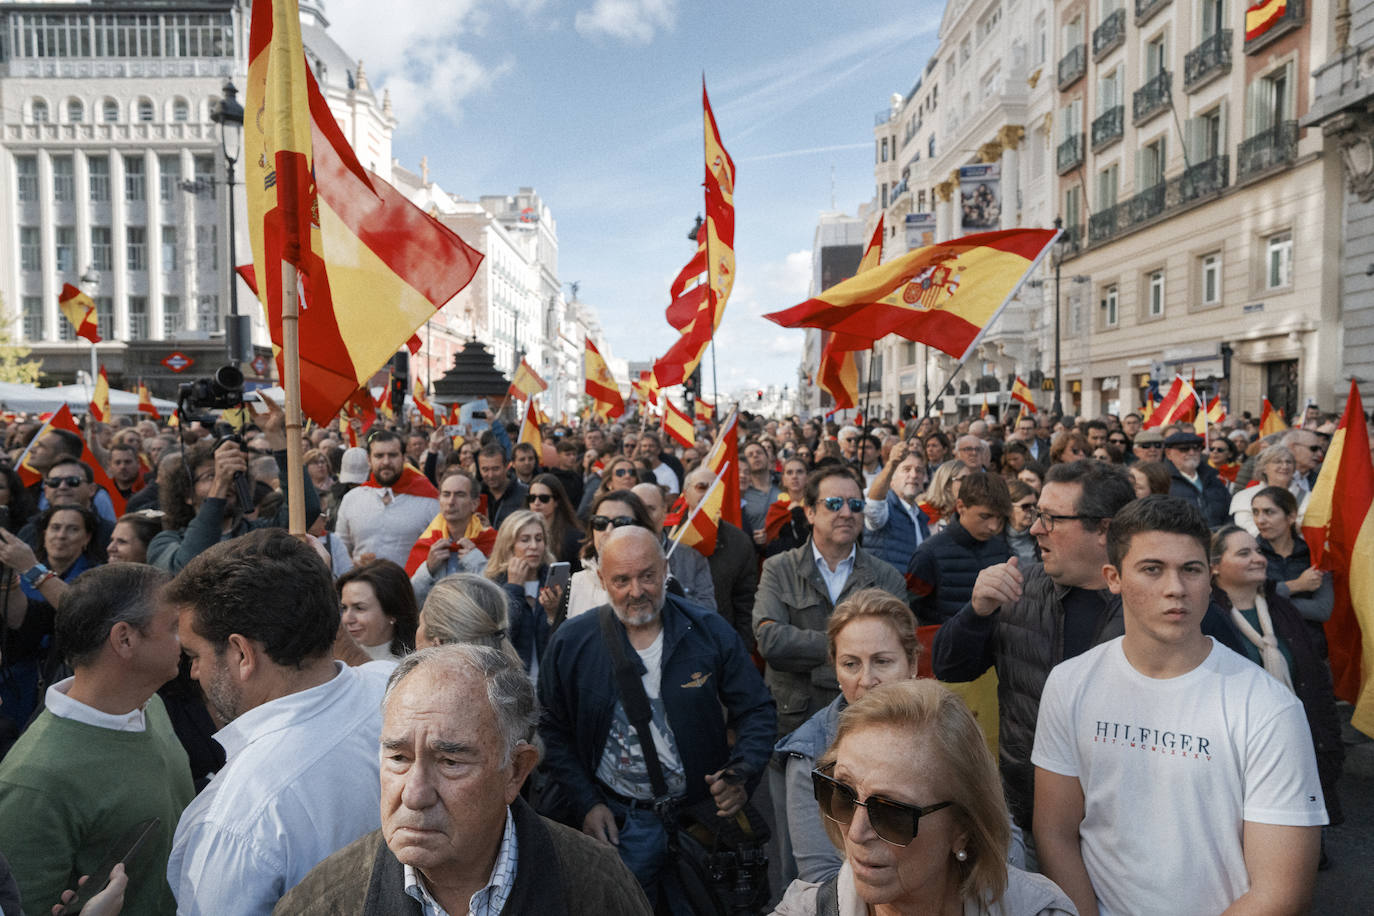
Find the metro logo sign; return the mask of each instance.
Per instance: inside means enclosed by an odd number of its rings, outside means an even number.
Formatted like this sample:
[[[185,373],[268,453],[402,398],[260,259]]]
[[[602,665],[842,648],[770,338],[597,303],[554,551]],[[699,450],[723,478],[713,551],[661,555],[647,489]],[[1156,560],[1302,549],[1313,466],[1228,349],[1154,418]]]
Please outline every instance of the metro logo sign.
[[[194,360],[179,351],[174,351],[161,360],[161,364],[170,370],[176,373],[182,372],[194,364]]]

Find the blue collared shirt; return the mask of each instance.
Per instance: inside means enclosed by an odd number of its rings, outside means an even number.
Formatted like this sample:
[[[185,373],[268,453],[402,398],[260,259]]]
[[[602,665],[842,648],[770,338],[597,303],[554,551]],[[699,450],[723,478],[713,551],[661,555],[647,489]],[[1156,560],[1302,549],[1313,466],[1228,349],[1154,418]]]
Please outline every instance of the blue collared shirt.
[[[815,563],[825,583],[832,606],[836,603],[854,567],[857,545],[851,548],[849,555],[838,563],[834,571],[830,569],[829,565],[817,547],[813,538],[811,542]]]
[[[504,908],[511,894],[516,873],[518,857],[518,843],[512,814],[508,806],[502,841],[487,885],[471,896],[467,916],[498,916]],[[412,865],[403,865],[405,893],[419,903],[424,916],[452,916],[431,896],[418,871]]]

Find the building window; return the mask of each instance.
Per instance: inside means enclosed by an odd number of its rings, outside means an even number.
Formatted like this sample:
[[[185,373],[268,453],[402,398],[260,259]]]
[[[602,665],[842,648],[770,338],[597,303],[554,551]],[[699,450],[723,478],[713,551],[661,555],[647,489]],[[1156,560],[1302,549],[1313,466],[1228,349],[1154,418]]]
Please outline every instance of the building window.
[[[1081,191],[1079,186],[1075,184],[1067,188],[1064,193],[1064,224],[1066,228],[1078,227],[1081,223]]]
[[[1042,13],[1036,17],[1034,25],[1034,62],[1037,67],[1044,64],[1048,57],[1048,33],[1045,15]]]
[[[977,29],[978,39],[980,43],[989,38],[1000,22],[1002,13],[1000,3],[987,12],[978,23]]]
[[[181,308],[181,299],[176,296],[163,296],[163,333],[164,337],[169,337],[184,329],[184,320]]]
[[[1148,279],[1148,297],[1147,301],[1148,317],[1154,318],[1164,315],[1165,275],[1163,269],[1150,272]]]
[[[101,203],[110,201],[110,164],[108,156],[100,155],[88,156],[89,185],[90,201]]]
[[[1226,146],[1225,138],[1226,104],[1224,99],[1221,104],[1195,118],[1185,121],[1184,128],[1185,141],[1188,145],[1189,162],[1194,165],[1214,159],[1225,154]]]
[[[159,159],[160,185],[160,200],[164,203],[170,203],[175,200],[181,178],[180,157],[176,155],[161,155]]]
[[[146,296],[129,296],[128,301],[128,312],[129,336],[131,340],[144,340],[148,338],[148,304]]]
[[[99,336],[104,340],[110,340],[114,338],[114,310],[112,297],[106,296],[96,296],[95,300]]]
[[[981,89],[981,99],[988,99],[996,93],[1000,78],[1000,66],[995,66],[983,78]]]
[[[1247,88],[1246,113],[1246,138],[1252,137],[1295,118],[1295,101],[1296,81],[1294,77],[1294,62],[1289,62],[1250,84]]]
[[[23,321],[23,336],[26,341],[42,341],[45,335],[43,306],[41,297],[25,296],[22,301]]]
[[[218,271],[218,253],[217,226],[213,224],[203,224],[195,226],[195,238],[197,270],[204,272]]]
[[[1265,258],[1266,274],[1266,289],[1274,290],[1289,287],[1292,282],[1293,240],[1291,232],[1283,232],[1266,239],[1266,254]]]
[[[213,156],[198,155],[193,158],[194,177],[197,187],[197,196],[205,195],[211,199],[216,197],[215,161]]]
[[[162,269],[167,272],[175,272],[179,270],[178,247],[178,235],[176,226],[161,226],[161,243]]]
[[[184,99],[179,98],[174,100],[173,105],[173,122],[184,123],[190,121],[190,107],[188,102]]]
[[[1221,252],[1214,252],[1202,256],[1200,260],[1201,268],[1201,301],[1203,305],[1210,306],[1219,304],[1221,300]]]
[[[1165,136],[1161,134],[1159,138],[1138,150],[1136,154],[1136,185],[1139,192],[1154,188],[1163,182],[1167,153]]]
[[[1146,43],[1144,58],[1144,79],[1147,81],[1157,76],[1167,68],[1167,50],[1165,40],[1165,36],[1162,34]]]
[[[118,102],[112,99],[105,99],[102,104],[102,120],[107,123],[113,123],[118,122],[120,115],[120,107]]]
[[[934,133],[932,133],[928,142],[928,157],[934,157],[936,148],[936,139]]]
[[[960,43],[960,51],[959,60],[961,65],[965,64],[969,61],[971,54],[971,37],[966,35]]]
[[[1122,104],[1121,68],[1118,66],[1099,78],[1096,114],[1101,115]]]
[[[1201,21],[1201,34],[1203,38],[1208,38],[1214,35],[1227,24],[1226,5],[1226,0],[1204,0],[1200,5]]]
[[[155,120],[155,106],[151,100],[145,98],[139,100],[137,106],[137,119],[141,122],[151,122]]]
[[[75,200],[73,161],[72,156],[53,156],[51,160],[53,183],[53,196],[55,201],[60,203],[71,202]]]
[[[888,185],[884,182],[881,186],[881,206],[885,209],[888,205]]]
[[[20,252],[21,270],[28,271],[42,271],[42,257],[41,232],[39,227],[20,227]]]
[[[146,200],[146,163],[141,155],[125,155],[124,160],[125,182],[125,197],[128,202],[141,202]]]
[[[127,226],[126,230],[127,250],[127,269],[133,271],[146,271],[147,259],[147,251],[146,228],[141,226]]]
[[[1105,288],[1102,306],[1104,327],[1116,327],[1118,323],[1118,288],[1115,284]]]
[[[16,156],[15,161],[18,189],[18,200],[22,203],[36,202],[38,198],[38,168],[36,156]]]
[[[39,99],[34,99],[31,104],[31,114],[33,123],[40,124],[49,122],[49,109],[46,101]]]
[[[1115,206],[1117,202],[1119,183],[1119,166],[1116,162],[1099,171],[1097,177],[1097,212],[1103,212]]]
[[[69,123],[80,123],[84,121],[84,104],[79,100],[73,99],[68,101],[67,106],[67,119]]]
[[[882,138],[880,142],[880,162],[888,162],[888,138]]]
[[[220,322],[219,299],[218,295],[207,294],[198,296],[197,303],[197,326],[199,330],[213,333],[220,331]]]
[[[98,271],[108,271],[113,269],[112,233],[111,227],[95,226],[91,228],[92,267]]]
[[[55,230],[56,252],[55,267],[58,272],[65,275],[75,272],[75,259],[76,231],[74,227],[68,226],[58,226]]]

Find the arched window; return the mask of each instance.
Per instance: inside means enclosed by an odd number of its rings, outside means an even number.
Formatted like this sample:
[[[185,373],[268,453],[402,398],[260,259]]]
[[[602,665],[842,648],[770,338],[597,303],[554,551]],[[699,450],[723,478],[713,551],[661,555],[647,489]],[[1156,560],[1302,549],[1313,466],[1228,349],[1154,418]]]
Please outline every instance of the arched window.
[[[84,121],[84,105],[82,101],[78,99],[69,99],[67,103],[67,121],[70,123],[80,123]]]
[[[138,120],[142,122],[151,122],[155,120],[155,108],[151,100],[144,98],[139,100],[137,109],[138,115]]]
[[[39,99],[34,99],[31,106],[32,119],[34,123],[47,123],[49,120],[49,110],[46,101]]]
[[[102,104],[102,120],[107,123],[114,123],[118,121],[120,116],[120,107],[118,102],[113,99],[105,99]]]
[[[183,123],[190,120],[190,107],[186,99],[176,98],[173,104],[173,122]]]

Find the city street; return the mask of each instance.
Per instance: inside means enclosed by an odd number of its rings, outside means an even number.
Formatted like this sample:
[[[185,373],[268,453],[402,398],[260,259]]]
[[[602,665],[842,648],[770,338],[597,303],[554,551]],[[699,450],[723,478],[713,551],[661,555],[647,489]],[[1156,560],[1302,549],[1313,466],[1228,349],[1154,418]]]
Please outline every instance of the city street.
[[[1369,913],[1374,895],[1374,869],[1369,868],[1374,859],[1374,742],[1351,729],[1346,725],[1347,757],[1340,791],[1345,813],[1345,823],[1328,832],[1328,853],[1333,863],[1330,869],[1319,873],[1311,912],[1328,916],[1340,916]],[[1340,710],[1343,720],[1348,719],[1352,708],[1342,703]]]

